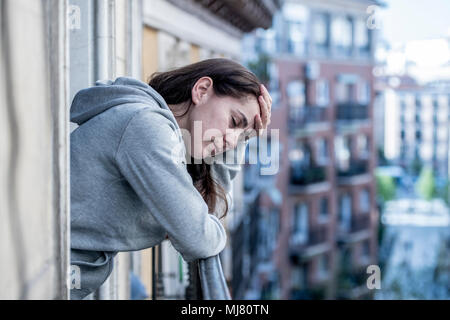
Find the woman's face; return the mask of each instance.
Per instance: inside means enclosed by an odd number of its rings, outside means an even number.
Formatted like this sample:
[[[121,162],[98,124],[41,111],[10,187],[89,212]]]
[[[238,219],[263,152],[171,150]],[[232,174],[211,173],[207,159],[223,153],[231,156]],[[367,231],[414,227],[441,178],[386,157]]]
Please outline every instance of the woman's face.
[[[206,77],[199,79],[192,91],[192,100],[194,104],[189,111],[187,122],[187,126],[190,133],[190,146],[187,151],[194,159],[202,159],[220,154],[230,149],[236,148],[238,141],[244,138],[244,133],[247,133],[254,128],[255,117],[260,114],[260,107],[256,97],[251,95],[243,99],[239,99],[227,96],[221,97],[214,94],[213,83],[210,77]]]

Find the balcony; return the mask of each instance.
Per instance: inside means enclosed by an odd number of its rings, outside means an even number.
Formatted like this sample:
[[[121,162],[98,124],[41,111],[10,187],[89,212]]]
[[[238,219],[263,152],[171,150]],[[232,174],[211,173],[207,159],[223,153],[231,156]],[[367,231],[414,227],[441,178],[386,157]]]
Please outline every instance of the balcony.
[[[363,214],[356,214],[356,215],[352,217],[351,228],[351,232],[354,233],[364,230],[369,230],[370,228],[370,214],[365,213]]]
[[[314,124],[324,123],[328,122],[328,115],[326,107],[312,106],[307,106],[305,107],[299,108],[289,116],[288,127],[291,133],[297,131],[301,131]]]
[[[347,168],[343,169],[344,168],[338,168],[338,173],[337,173],[339,178],[346,178],[358,175],[362,175],[368,173],[369,171],[369,164],[367,160],[351,160],[348,165]]]
[[[339,245],[357,242],[366,239],[370,236],[371,230],[371,219],[370,214],[357,214],[352,216],[351,222],[347,225],[339,225],[337,236],[337,240]]]
[[[310,257],[320,254],[328,250],[328,225],[323,225],[308,229],[308,236],[303,239],[295,234],[292,234],[290,242],[290,258],[292,263],[296,264],[309,258]]]
[[[296,186],[301,186],[299,187],[306,186],[312,184],[324,182],[326,181],[326,167],[306,167],[308,166],[303,167],[299,166],[300,167],[291,166],[291,177],[290,184]]]
[[[350,103],[341,103],[337,105],[337,111],[336,116],[338,121],[360,121],[369,120],[369,106],[367,105],[348,102]]]

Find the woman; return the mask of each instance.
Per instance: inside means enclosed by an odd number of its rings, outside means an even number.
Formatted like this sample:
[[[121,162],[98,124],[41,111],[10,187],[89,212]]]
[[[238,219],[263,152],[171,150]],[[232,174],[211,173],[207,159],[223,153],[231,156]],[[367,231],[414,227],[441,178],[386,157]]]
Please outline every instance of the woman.
[[[271,97],[255,76],[241,65],[228,59],[210,59],[165,73],[154,74],[148,85],[132,78],[119,78],[114,82],[109,81],[81,91],[75,96],[71,109],[71,121],[80,125],[71,135],[71,265],[79,266],[80,282],[71,292],[71,299],[82,299],[95,290],[107,279],[113,268],[112,258],[120,251],[133,251],[153,247],[168,238],[187,262],[217,255],[225,248],[226,233],[218,218],[218,200],[225,201],[223,216],[228,212],[226,192],[230,190],[231,181],[239,170],[247,139],[262,133],[270,122]],[[228,162],[238,156],[237,162]]]

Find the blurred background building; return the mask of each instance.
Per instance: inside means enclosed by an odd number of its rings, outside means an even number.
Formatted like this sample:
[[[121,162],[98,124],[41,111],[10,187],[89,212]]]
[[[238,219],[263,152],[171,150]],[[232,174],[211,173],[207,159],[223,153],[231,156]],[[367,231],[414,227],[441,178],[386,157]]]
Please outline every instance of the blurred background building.
[[[260,201],[261,212],[252,214],[262,219],[268,214],[263,202],[270,203],[279,223],[262,225],[261,233],[277,233],[278,241],[269,254],[273,256],[271,268],[262,267],[260,272],[250,272],[260,280],[249,286],[250,292],[266,292],[265,287],[273,288],[272,295],[283,299],[344,298],[357,298],[369,293],[365,288],[366,266],[377,263],[377,236],[378,214],[375,202],[375,191],[374,169],[376,165],[376,154],[374,146],[373,120],[374,80],[373,74],[376,33],[366,26],[367,7],[378,3],[374,1],[286,1],[275,17],[273,27],[266,31],[259,31],[245,37],[245,61],[262,79],[266,79],[274,99],[272,128],[280,128],[280,170],[270,186],[273,191],[267,192],[268,184],[265,180],[245,181],[246,191]],[[277,204],[270,200],[271,193],[281,193],[282,200]],[[267,61],[271,61],[267,68],[261,68]],[[256,271],[259,264],[256,260],[253,264]],[[258,225],[258,219],[250,222]],[[262,193],[258,199],[258,191]]]

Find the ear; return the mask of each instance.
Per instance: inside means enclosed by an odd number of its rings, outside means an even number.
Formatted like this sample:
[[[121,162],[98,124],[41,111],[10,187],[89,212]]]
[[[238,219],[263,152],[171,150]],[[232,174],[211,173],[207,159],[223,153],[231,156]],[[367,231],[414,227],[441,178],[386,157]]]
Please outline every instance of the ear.
[[[213,80],[209,77],[202,77],[197,81],[192,90],[192,100],[195,106],[205,102],[208,99],[212,92],[213,86]]]

